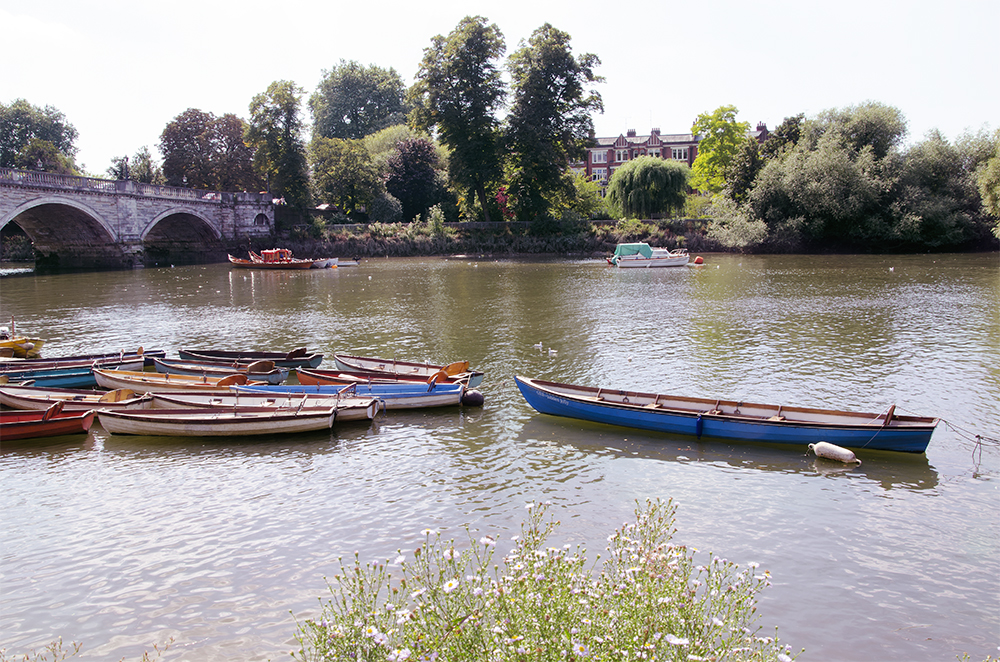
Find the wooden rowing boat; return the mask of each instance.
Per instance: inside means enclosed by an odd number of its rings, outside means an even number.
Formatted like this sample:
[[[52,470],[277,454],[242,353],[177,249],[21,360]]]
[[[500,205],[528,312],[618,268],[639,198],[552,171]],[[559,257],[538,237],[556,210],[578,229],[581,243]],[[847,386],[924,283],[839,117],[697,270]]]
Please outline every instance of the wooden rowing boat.
[[[228,395],[220,394],[188,393],[180,392],[151,394],[152,406],[159,409],[184,409],[205,408],[224,409],[241,411],[247,409],[295,410],[336,409],[338,422],[345,421],[370,420],[374,418],[381,408],[381,402],[377,398],[293,393],[268,395],[264,394],[238,393]]]
[[[234,387],[233,391],[243,394],[266,394],[270,395],[295,393],[299,394],[348,395],[379,398],[383,403],[386,410],[408,409],[432,407],[455,406],[462,404],[466,391],[465,384],[400,384],[352,384],[348,386],[332,385],[281,385],[277,386],[259,385]]]
[[[308,351],[306,347],[299,347],[288,352],[244,350],[220,350],[183,348],[178,351],[179,357],[184,360],[227,362],[251,362],[265,360],[273,361],[276,367],[295,368],[307,367],[314,368],[319,366],[323,359],[322,353]]]
[[[12,411],[0,410],[0,441],[7,442],[14,440],[28,439],[76,434],[84,434],[88,432],[94,419],[95,412],[91,410],[82,412],[76,411],[63,411],[61,403],[57,403],[45,410],[22,410]]]
[[[336,409],[280,410],[265,408],[257,410],[243,409],[236,411],[207,408],[188,409],[152,409],[140,411],[119,411],[101,410],[96,413],[101,426],[111,434],[197,437],[201,436],[238,437],[300,433],[328,429],[333,426],[336,416]]]
[[[164,359],[155,358],[154,363],[157,372],[168,374],[220,377],[233,374],[244,374],[255,381],[262,381],[272,384],[280,384],[288,377],[289,369],[276,367],[273,361],[263,361],[245,362],[235,361],[230,363],[214,361],[203,361]]]
[[[137,393],[130,389],[122,389],[106,392],[98,392],[90,390],[70,389],[52,389],[27,386],[8,386],[0,387],[0,404],[14,409],[29,410],[44,410],[61,401],[64,405],[64,411],[85,411],[93,409],[142,409],[151,407],[151,397],[145,393]]]
[[[175,375],[159,373],[94,369],[94,374],[99,386],[106,389],[130,389],[142,392],[170,391],[177,390],[216,391],[228,392],[229,386],[242,385],[252,383],[245,374],[236,374],[220,377],[185,375]]]
[[[296,373],[299,383],[305,385],[345,385],[357,383],[387,383],[422,384],[439,383],[443,384],[466,383],[469,378],[469,373],[462,373],[453,377],[447,375],[444,371],[440,371],[426,378],[420,375],[408,375],[396,373],[372,371],[361,371],[305,369],[299,369]]]
[[[468,361],[462,361],[444,365],[438,365],[379,358],[353,356],[344,354],[334,354],[334,360],[339,371],[361,371],[380,372],[402,377],[407,376],[421,377],[426,380],[440,372],[452,378],[463,378],[469,388],[476,388],[481,384],[484,378],[484,373],[470,369]]]
[[[516,376],[515,381],[525,399],[533,408],[542,413],[652,431],[728,440],[805,445],[822,441],[845,447],[920,453],[925,451],[937,423],[938,418],[895,415],[895,405],[881,414],[773,405],[666,395],[564,384]]]
[[[94,367],[109,369],[142,370],[145,360],[141,357],[121,361],[117,358],[100,362],[83,361],[54,363],[50,367],[34,366],[29,368],[13,369],[5,365],[0,370],[0,382],[12,384],[26,384],[47,388],[83,388],[97,386],[93,372]]]

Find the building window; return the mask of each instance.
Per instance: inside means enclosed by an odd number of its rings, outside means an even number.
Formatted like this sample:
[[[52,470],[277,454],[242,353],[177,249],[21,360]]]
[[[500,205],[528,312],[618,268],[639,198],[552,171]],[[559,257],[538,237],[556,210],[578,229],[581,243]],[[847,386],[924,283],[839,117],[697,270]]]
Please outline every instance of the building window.
[[[658,158],[660,157],[660,150],[658,149],[652,149],[649,151],[649,155]]]
[[[689,152],[687,147],[683,148],[672,148],[672,156],[673,160],[687,161]]]
[[[606,180],[607,172],[606,168],[593,168],[592,179],[594,181],[602,181]]]
[[[628,160],[629,156],[628,150],[616,150],[616,162],[623,162]]]
[[[591,153],[592,158],[591,159],[592,163],[607,163],[607,151],[597,151]]]

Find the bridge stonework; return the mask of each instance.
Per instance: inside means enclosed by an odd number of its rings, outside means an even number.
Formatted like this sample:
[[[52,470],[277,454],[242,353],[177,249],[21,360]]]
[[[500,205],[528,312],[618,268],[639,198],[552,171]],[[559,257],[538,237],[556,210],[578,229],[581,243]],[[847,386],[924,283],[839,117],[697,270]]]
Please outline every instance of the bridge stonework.
[[[270,235],[274,229],[274,209],[270,194],[219,192],[143,184],[132,181],[116,181],[0,168],[0,230],[12,222],[17,224],[32,241],[37,267],[62,269],[125,268],[157,263],[205,261],[224,258],[226,247],[244,239]]]

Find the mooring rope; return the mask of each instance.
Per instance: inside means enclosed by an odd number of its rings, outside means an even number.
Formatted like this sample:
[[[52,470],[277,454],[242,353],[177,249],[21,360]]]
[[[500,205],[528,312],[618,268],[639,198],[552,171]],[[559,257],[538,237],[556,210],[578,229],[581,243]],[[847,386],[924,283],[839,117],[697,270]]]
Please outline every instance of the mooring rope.
[[[990,446],[1000,448],[1000,440],[965,430],[945,419],[941,419],[948,427],[960,437],[974,444],[972,455],[973,460],[977,465],[981,463],[983,446]]]

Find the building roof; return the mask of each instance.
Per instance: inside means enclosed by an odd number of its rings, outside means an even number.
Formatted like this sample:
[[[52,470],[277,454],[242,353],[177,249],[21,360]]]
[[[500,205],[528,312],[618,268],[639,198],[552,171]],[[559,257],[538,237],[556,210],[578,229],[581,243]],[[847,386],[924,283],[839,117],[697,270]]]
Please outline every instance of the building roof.
[[[652,144],[693,144],[698,142],[697,138],[691,133],[677,134],[662,134],[657,131],[650,134],[640,135],[636,135],[633,131],[629,131],[628,135],[621,135],[613,137],[600,137],[596,138],[593,147],[605,147],[610,148],[615,146],[622,140],[626,146],[642,146]],[[659,142],[651,140],[655,135]]]

